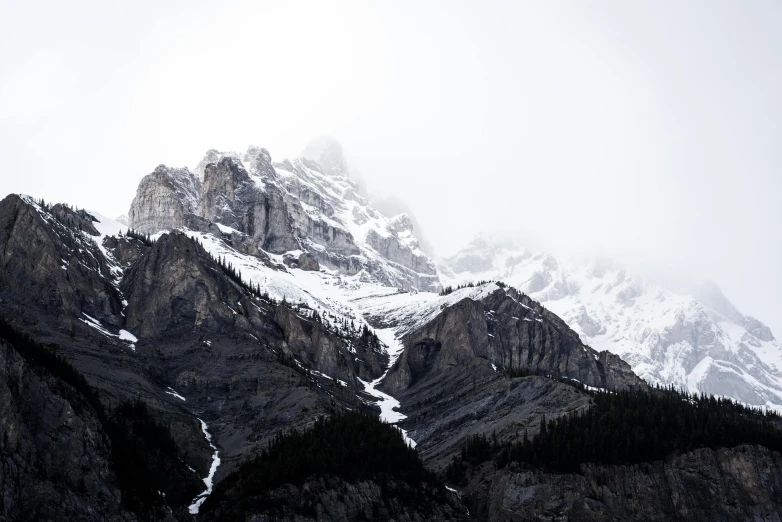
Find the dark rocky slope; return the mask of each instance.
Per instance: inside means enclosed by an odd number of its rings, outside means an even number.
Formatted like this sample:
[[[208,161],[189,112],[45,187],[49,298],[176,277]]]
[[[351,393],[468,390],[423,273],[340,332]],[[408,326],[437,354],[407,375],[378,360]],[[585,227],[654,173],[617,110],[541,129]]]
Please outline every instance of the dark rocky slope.
[[[130,515],[120,506],[120,490],[116,475],[111,468],[111,446],[95,413],[84,398],[73,388],[47,372],[32,368],[8,342],[0,337],[0,520],[61,520],[65,519],[90,521],[131,519]]]
[[[470,435],[496,432],[503,440],[513,440],[527,430],[530,435],[537,432],[541,414],[552,418],[589,407],[590,398],[573,387],[558,381],[570,379],[598,388],[647,388],[646,383],[634,375],[627,364],[608,352],[597,352],[582,344],[577,336],[562,320],[513,288],[487,283],[480,299],[470,297],[472,289],[463,289],[464,297],[443,308],[427,323],[407,329],[403,341],[405,350],[389,372],[383,386],[400,400],[401,410],[409,417],[402,423],[415,441],[428,465],[440,470],[447,465]]]
[[[531,471],[515,472],[486,470],[484,478],[476,480],[473,486],[486,488],[485,520],[521,521],[534,520],[551,520],[612,521],[633,520],[655,521],[684,520],[709,522],[742,520],[773,521],[782,519],[782,455],[759,446],[741,446],[736,448],[700,449],[664,461],[626,466],[583,465],[580,474],[557,474]]]
[[[192,481],[207,476],[214,453],[204,436],[199,418],[207,423],[222,460],[215,477],[218,483],[262,450],[277,432],[312,427],[316,416],[330,416],[350,410],[377,411],[364,403],[361,381],[380,377],[386,360],[371,339],[347,339],[312,316],[307,309],[260,298],[224,270],[194,241],[180,232],[163,235],[154,245],[133,237],[107,238],[99,244],[91,216],[62,206],[43,206],[12,195],[0,202],[0,313],[19,329],[56,348],[99,391],[102,404],[111,412],[125,400],[140,397],[148,404],[150,416],[170,430],[183,463],[194,468]],[[404,424],[429,469],[442,472],[470,435],[496,433],[500,441],[513,441],[538,432],[543,414],[549,419],[589,408],[593,400],[571,381],[599,388],[646,388],[623,361],[608,353],[591,350],[561,320],[516,290],[499,285],[479,298],[461,298],[404,331],[404,352],[389,372],[383,388],[398,398],[407,417]],[[661,462],[628,466],[585,465],[580,474],[559,474],[483,467],[464,490],[472,501],[474,518],[494,520],[635,518],[654,520],[658,503],[669,518],[778,520],[780,455],[756,446],[723,450],[699,450]],[[15,513],[36,513],[39,498],[87,520],[92,514],[82,506],[94,506],[108,519],[124,516],[107,459],[107,446],[90,413],[79,413],[58,387],[6,355],[5,372],[0,378],[0,395],[9,428],[4,440],[3,502]],[[457,499],[450,497],[428,516],[393,499],[408,496],[411,485],[367,479],[349,481],[332,474],[319,474],[292,485],[278,485],[267,492],[272,499],[299,498],[327,520],[395,517],[400,520],[458,519],[464,515]],[[54,426],[68,426],[61,437],[25,447],[24,440],[38,440],[34,431],[42,426],[31,414],[37,407]],[[236,176],[240,193],[243,173],[221,159],[208,168],[212,185],[216,176]],[[180,199],[201,182],[188,179],[185,187],[172,188],[168,197]],[[243,209],[229,204],[240,227],[250,227]],[[292,520],[307,520],[307,513],[286,510],[277,514]],[[246,249],[250,236],[230,233],[230,241]],[[139,338],[134,344],[118,337],[123,328]],[[373,324],[389,326],[390,317],[372,317]],[[173,208],[172,219],[196,206]],[[217,235],[217,226],[204,220],[201,224]],[[181,498],[173,516],[184,518]],[[77,468],[84,457],[94,464]]]
[[[93,238],[98,235],[85,213],[80,215],[61,205],[45,209],[12,193],[0,202],[0,288],[6,290],[1,294],[5,308],[32,310],[56,318],[55,328],[70,334],[87,328],[78,320],[84,318],[83,313],[114,326],[121,325],[121,297],[112,284],[113,278],[110,264],[101,253]]]
[[[467,513],[456,495],[446,490],[431,472],[425,469],[417,453],[405,443],[398,430],[381,422],[376,417],[351,413],[326,419],[319,419],[312,428],[302,433],[290,433],[276,438],[260,456],[246,463],[220,483],[213,494],[203,505],[202,519],[214,520],[261,519],[308,521],[313,520],[389,520],[410,521],[437,520],[467,520]]]
[[[101,393],[101,398],[109,407],[130,398],[143,397],[155,417],[168,425],[182,448],[185,460],[202,478],[208,471],[213,456],[196,416],[206,421],[221,450],[222,463],[217,473],[219,477],[279,430],[311,425],[314,415],[366,407],[356,394],[363,388],[356,378],[373,379],[380,374],[385,355],[372,346],[356,341],[351,344],[360,356],[360,361],[350,354],[346,341],[294,307],[249,297],[250,292],[226,276],[200,246],[182,234],[165,235],[151,247],[134,238],[106,238],[101,248],[83,227],[60,221],[51,209],[12,195],[0,203],[0,267],[0,313],[23,331],[44,342],[57,344],[59,352],[77,367]],[[120,328],[129,330],[141,339],[132,346],[117,337]],[[308,370],[315,370],[348,383],[347,387]],[[88,324],[83,311],[98,321],[102,331]],[[173,389],[188,400],[184,401],[169,393]]]

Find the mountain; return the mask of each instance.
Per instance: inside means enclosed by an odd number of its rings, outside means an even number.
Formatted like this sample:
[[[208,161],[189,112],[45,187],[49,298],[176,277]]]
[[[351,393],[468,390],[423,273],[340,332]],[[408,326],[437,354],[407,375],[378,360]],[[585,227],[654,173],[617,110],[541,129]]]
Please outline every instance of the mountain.
[[[615,351],[585,344],[581,332],[539,301],[538,294],[503,280],[444,289],[433,261],[421,251],[408,215],[385,216],[357,193],[339,144],[323,139],[302,158],[273,162],[267,150],[252,146],[244,153],[209,151],[195,169],[160,166],[142,179],[128,214],[128,227],[94,212],[11,194],[0,201],[0,396],[5,406],[0,413],[0,519],[51,517],[53,512],[90,520],[422,520],[627,519],[696,518],[724,520],[782,516],[779,417],[716,399],[697,399],[650,385]],[[577,471],[553,467],[553,456],[581,452]],[[572,427],[602,413],[588,440]],[[601,407],[614,397],[617,407]]]
[[[310,146],[308,150],[327,162],[325,168],[305,157],[273,164],[267,150],[251,146],[244,155],[210,150],[193,173],[185,168],[169,168],[161,165],[142,180],[129,212],[129,226],[139,232],[151,234],[180,227],[207,232],[210,226],[244,234],[257,253],[258,247],[268,253],[305,252],[315,257],[321,265],[351,275],[361,274],[362,280],[396,286],[403,289],[438,290],[439,284],[434,264],[420,249],[412,228],[412,222],[406,214],[386,216],[370,206],[365,198],[358,194],[357,185],[349,179],[340,147],[331,141]]]
[[[671,282],[662,278],[646,277],[610,261],[578,258],[559,259],[547,253],[530,251],[507,242],[478,238],[452,257],[442,260],[438,266],[441,279],[448,285],[480,280],[502,280],[521,289],[567,322],[585,343],[597,349],[610,351],[629,363],[637,374],[653,384],[671,385],[695,393],[704,393],[728,397],[753,405],[782,409],[782,347],[762,322],[737,310],[714,283]]]

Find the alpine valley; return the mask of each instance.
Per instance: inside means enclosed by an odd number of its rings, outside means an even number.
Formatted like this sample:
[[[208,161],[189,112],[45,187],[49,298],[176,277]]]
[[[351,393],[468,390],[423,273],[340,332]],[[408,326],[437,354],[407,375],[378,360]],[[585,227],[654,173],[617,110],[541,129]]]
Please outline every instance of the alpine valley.
[[[434,261],[421,246],[410,214],[395,215],[353,181],[339,143],[322,137],[310,144],[300,158],[273,162],[267,149],[252,146],[243,153],[210,150],[194,169],[159,166],[141,180],[124,224],[87,210],[11,193],[0,206],[0,520],[246,520],[250,521],[471,520],[782,520],[782,361],[781,348],[767,326],[735,309],[715,285],[672,284],[647,277],[606,261],[566,260],[501,242],[477,239],[451,258]]]

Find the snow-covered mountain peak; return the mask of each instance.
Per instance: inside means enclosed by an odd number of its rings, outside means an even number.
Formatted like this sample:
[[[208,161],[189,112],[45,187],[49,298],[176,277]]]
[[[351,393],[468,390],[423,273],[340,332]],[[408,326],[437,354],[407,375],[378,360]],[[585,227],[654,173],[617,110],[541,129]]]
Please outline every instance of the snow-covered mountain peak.
[[[750,404],[777,407],[782,404],[782,348],[775,340],[769,328],[758,320],[739,311],[713,282],[701,283],[646,274],[606,259],[592,259],[581,257],[560,258],[544,252],[536,252],[481,237],[453,256],[437,263],[441,279],[446,286],[481,280],[501,280],[520,289],[561,317],[594,349],[614,352],[631,364],[635,372],[653,383],[672,384],[693,392],[700,391],[734,398]]]
[[[440,288],[434,264],[421,250],[413,229],[413,221],[406,215],[386,216],[368,203],[367,199],[360,195],[358,184],[349,179],[340,145],[332,140],[315,141],[308,149],[311,157],[317,157],[318,161],[304,157],[274,162],[266,149],[251,145],[244,154],[209,150],[193,172],[186,169],[172,169],[162,166],[142,180],[131,208],[129,221],[132,228],[150,234],[178,228],[207,231],[212,223],[245,234],[245,251],[251,254],[261,250],[273,255],[301,251],[311,253],[321,265],[352,276],[362,271],[368,280],[406,289],[435,290]]]

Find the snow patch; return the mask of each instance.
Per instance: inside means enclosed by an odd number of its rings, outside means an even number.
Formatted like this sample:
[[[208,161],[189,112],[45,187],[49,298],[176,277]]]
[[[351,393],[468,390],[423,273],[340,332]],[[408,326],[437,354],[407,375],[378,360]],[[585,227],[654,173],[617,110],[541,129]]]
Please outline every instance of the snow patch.
[[[175,397],[183,401],[187,401],[186,400],[185,398],[170,387],[168,387],[165,392],[166,393]]]
[[[83,312],[82,313],[87,319],[78,318],[79,320],[106,336],[112,338],[116,338],[125,342],[128,343],[128,347],[135,351],[135,343],[139,340],[129,332],[125,330],[120,330],[118,334],[113,334],[107,329],[96,319]]]

